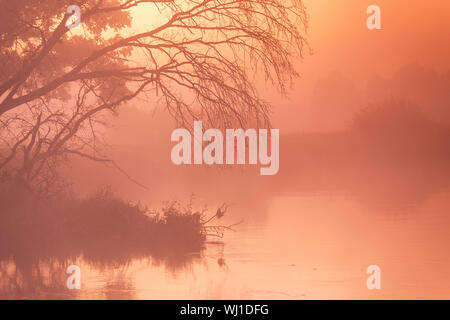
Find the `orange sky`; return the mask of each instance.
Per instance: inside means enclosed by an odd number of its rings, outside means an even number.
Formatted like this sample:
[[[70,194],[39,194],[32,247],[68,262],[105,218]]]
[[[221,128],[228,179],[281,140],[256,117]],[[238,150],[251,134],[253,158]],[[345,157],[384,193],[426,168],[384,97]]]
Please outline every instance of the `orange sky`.
[[[441,70],[446,70],[450,65],[450,21],[448,17],[450,10],[450,2],[446,0],[431,0],[426,2],[417,0],[347,0],[343,1],[327,0],[305,0],[310,16],[310,28],[308,38],[315,53],[313,57],[308,57],[301,66],[304,76],[324,73],[331,69],[338,69],[352,76],[353,79],[365,79],[367,75],[376,72],[388,76],[398,68],[405,64],[415,62]],[[375,30],[371,31],[366,28],[366,8],[372,4],[376,4],[381,7],[382,30]]]
[[[296,81],[293,89],[286,100],[272,93],[270,100],[275,105],[274,123],[285,131],[296,131],[315,127],[312,119],[305,120],[309,125],[299,124],[298,120],[303,117],[308,108],[316,108],[311,101],[312,92],[318,80],[336,71],[341,73],[358,87],[362,89],[366,86],[366,81],[376,74],[385,77],[390,77],[400,68],[413,63],[432,69],[440,73],[447,72],[450,68],[450,21],[447,16],[450,11],[450,1],[442,0],[433,0],[425,2],[416,0],[347,0],[343,1],[327,0],[305,0],[308,12],[310,25],[307,38],[314,53],[298,63],[298,70],[302,77]],[[368,30],[366,26],[367,17],[366,8],[373,4],[380,6],[382,30]]]
[[[269,87],[262,90],[274,107],[274,124],[287,131],[298,131],[303,125],[298,123],[297,118],[304,117],[304,111],[315,107],[311,100],[312,93],[318,80],[336,71],[341,73],[359,88],[363,90],[367,80],[376,74],[385,77],[390,77],[400,68],[413,63],[445,73],[450,67],[450,21],[447,16],[450,11],[450,0],[432,0],[425,2],[417,0],[347,0],[343,1],[329,0],[304,0],[309,16],[309,30],[307,36],[313,55],[306,54],[304,60],[297,63],[301,78],[297,80],[287,99],[281,97]],[[142,5],[132,10],[134,29],[145,30],[160,22],[164,17],[150,6]],[[367,15],[366,8],[373,4],[380,6],[382,30],[368,30],[366,26]],[[308,119],[310,124],[315,119]]]

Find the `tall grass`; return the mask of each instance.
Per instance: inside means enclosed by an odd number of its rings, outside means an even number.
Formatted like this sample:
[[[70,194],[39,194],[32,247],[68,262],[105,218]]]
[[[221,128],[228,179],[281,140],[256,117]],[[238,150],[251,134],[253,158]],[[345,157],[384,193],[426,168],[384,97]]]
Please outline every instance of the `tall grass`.
[[[52,257],[63,259],[80,256],[89,262],[108,263],[120,263],[136,257],[152,256],[163,259],[168,258],[182,257],[201,250],[205,242],[206,234],[202,213],[193,211],[191,207],[183,208],[175,203],[169,205],[158,211],[151,211],[144,207],[124,201],[109,191],[102,190],[87,198],[78,198],[67,194],[48,198],[36,197],[33,193],[17,184],[2,182],[0,186],[0,260],[23,256],[30,258],[34,256],[41,258]]]

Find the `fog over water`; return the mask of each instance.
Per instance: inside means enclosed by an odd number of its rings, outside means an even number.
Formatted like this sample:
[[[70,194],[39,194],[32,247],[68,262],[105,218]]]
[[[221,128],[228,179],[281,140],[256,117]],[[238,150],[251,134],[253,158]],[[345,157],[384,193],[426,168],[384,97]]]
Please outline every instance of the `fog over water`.
[[[102,150],[114,160],[116,165],[72,157],[61,170],[77,196],[87,197],[105,187],[121,198],[141,207],[162,208],[165,202],[178,201],[183,205],[192,200],[195,211],[207,206],[209,217],[224,203],[228,205],[225,216],[215,223],[221,226],[234,226],[221,237],[208,236],[204,247],[198,250],[179,251],[165,248],[163,253],[143,254],[138,250],[115,257],[115,247],[105,242],[104,250],[68,253],[64,244],[57,244],[52,252],[26,241],[0,244],[0,298],[111,299],[448,299],[450,294],[450,232],[450,63],[450,27],[447,9],[412,1],[378,1],[383,8],[383,30],[370,32],[365,27],[365,9],[371,2],[352,0],[348,2],[307,0],[306,4],[310,18],[308,36],[311,52],[294,63],[300,75],[283,97],[269,85],[261,82],[255,69],[255,80],[263,96],[272,106],[272,127],[280,130],[279,172],[272,176],[260,176],[260,166],[174,165],[171,160],[171,133],[178,127],[155,95],[140,97],[125,104],[116,115],[107,115],[102,137],[106,140]],[[66,268],[72,264],[81,266],[82,290],[68,290]],[[374,264],[381,268],[381,290],[368,290],[366,268]],[[144,28],[150,19],[144,11],[133,11],[133,28]],[[19,224],[25,230],[33,230],[33,223],[23,218]],[[107,216],[95,222],[102,226]]]

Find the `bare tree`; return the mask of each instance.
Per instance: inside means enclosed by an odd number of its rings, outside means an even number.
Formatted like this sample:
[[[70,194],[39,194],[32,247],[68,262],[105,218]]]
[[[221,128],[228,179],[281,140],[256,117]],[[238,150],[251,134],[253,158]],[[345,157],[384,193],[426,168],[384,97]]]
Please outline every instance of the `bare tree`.
[[[112,162],[98,153],[98,145],[101,141],[100,128],[106,111],[116,112],[118,107],[140,95],[148,99],[157,98],[180,125],[190,126],[193,119],[200,119],[211,125],[228,126],[236,123],[243,127],[253,124],[269,126],[269,106],[258,94],[254,77],[264,77],[283,93],[297,74],[292,63],[295,57],[301,57],[306,43],[304,36],[307,23],[307,16],[301,0],[38,0],[0,0],[0,126],[0,170],[13,167],[18,177],[36,184],[51,184],[56,165],[72,154],[98,161]],[[132,20],[130,9],[141,6],[151,7],[160,15],[152,29],[136,33],[131,26]],[[66,25],[70,16],[65,9],[73,3],[81,8],[82,31],[69,30]]]

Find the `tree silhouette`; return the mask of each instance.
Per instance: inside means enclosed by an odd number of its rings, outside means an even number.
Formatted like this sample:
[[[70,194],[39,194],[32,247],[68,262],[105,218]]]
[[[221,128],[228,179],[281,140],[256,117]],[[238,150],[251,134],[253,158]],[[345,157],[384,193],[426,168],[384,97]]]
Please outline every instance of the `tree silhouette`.
[[[255,78],[263,76],[282,93],[297,74],[293,65],[293,58],[302,55],[306,42],[303,35],[307,24],[307,16],[301,0],[75,0],[0,0],[0,159],[0,169],[7,169],[20,179],[48,189],[55,181],[56,166],[73,153],[96,161],[113,162],[99,153],[98,145],[102,142],[99,126],[103,125],[105,112],[116,112],[119,106],[140,95],[163,104],[180,125],[190,126],[193,119],[204,120],[208,125],[227,126],[238,124],[244,127],[252,123],[265,126],[269,125],[269,106],[257,92]],[[152,28],[139,33],[132,26],[131,9],[139,6],[151,7],[160,15]],[[72,14],[66,13],[67,6],[74,4],[81,8],[81,28],[70,30],[66,26]]]

